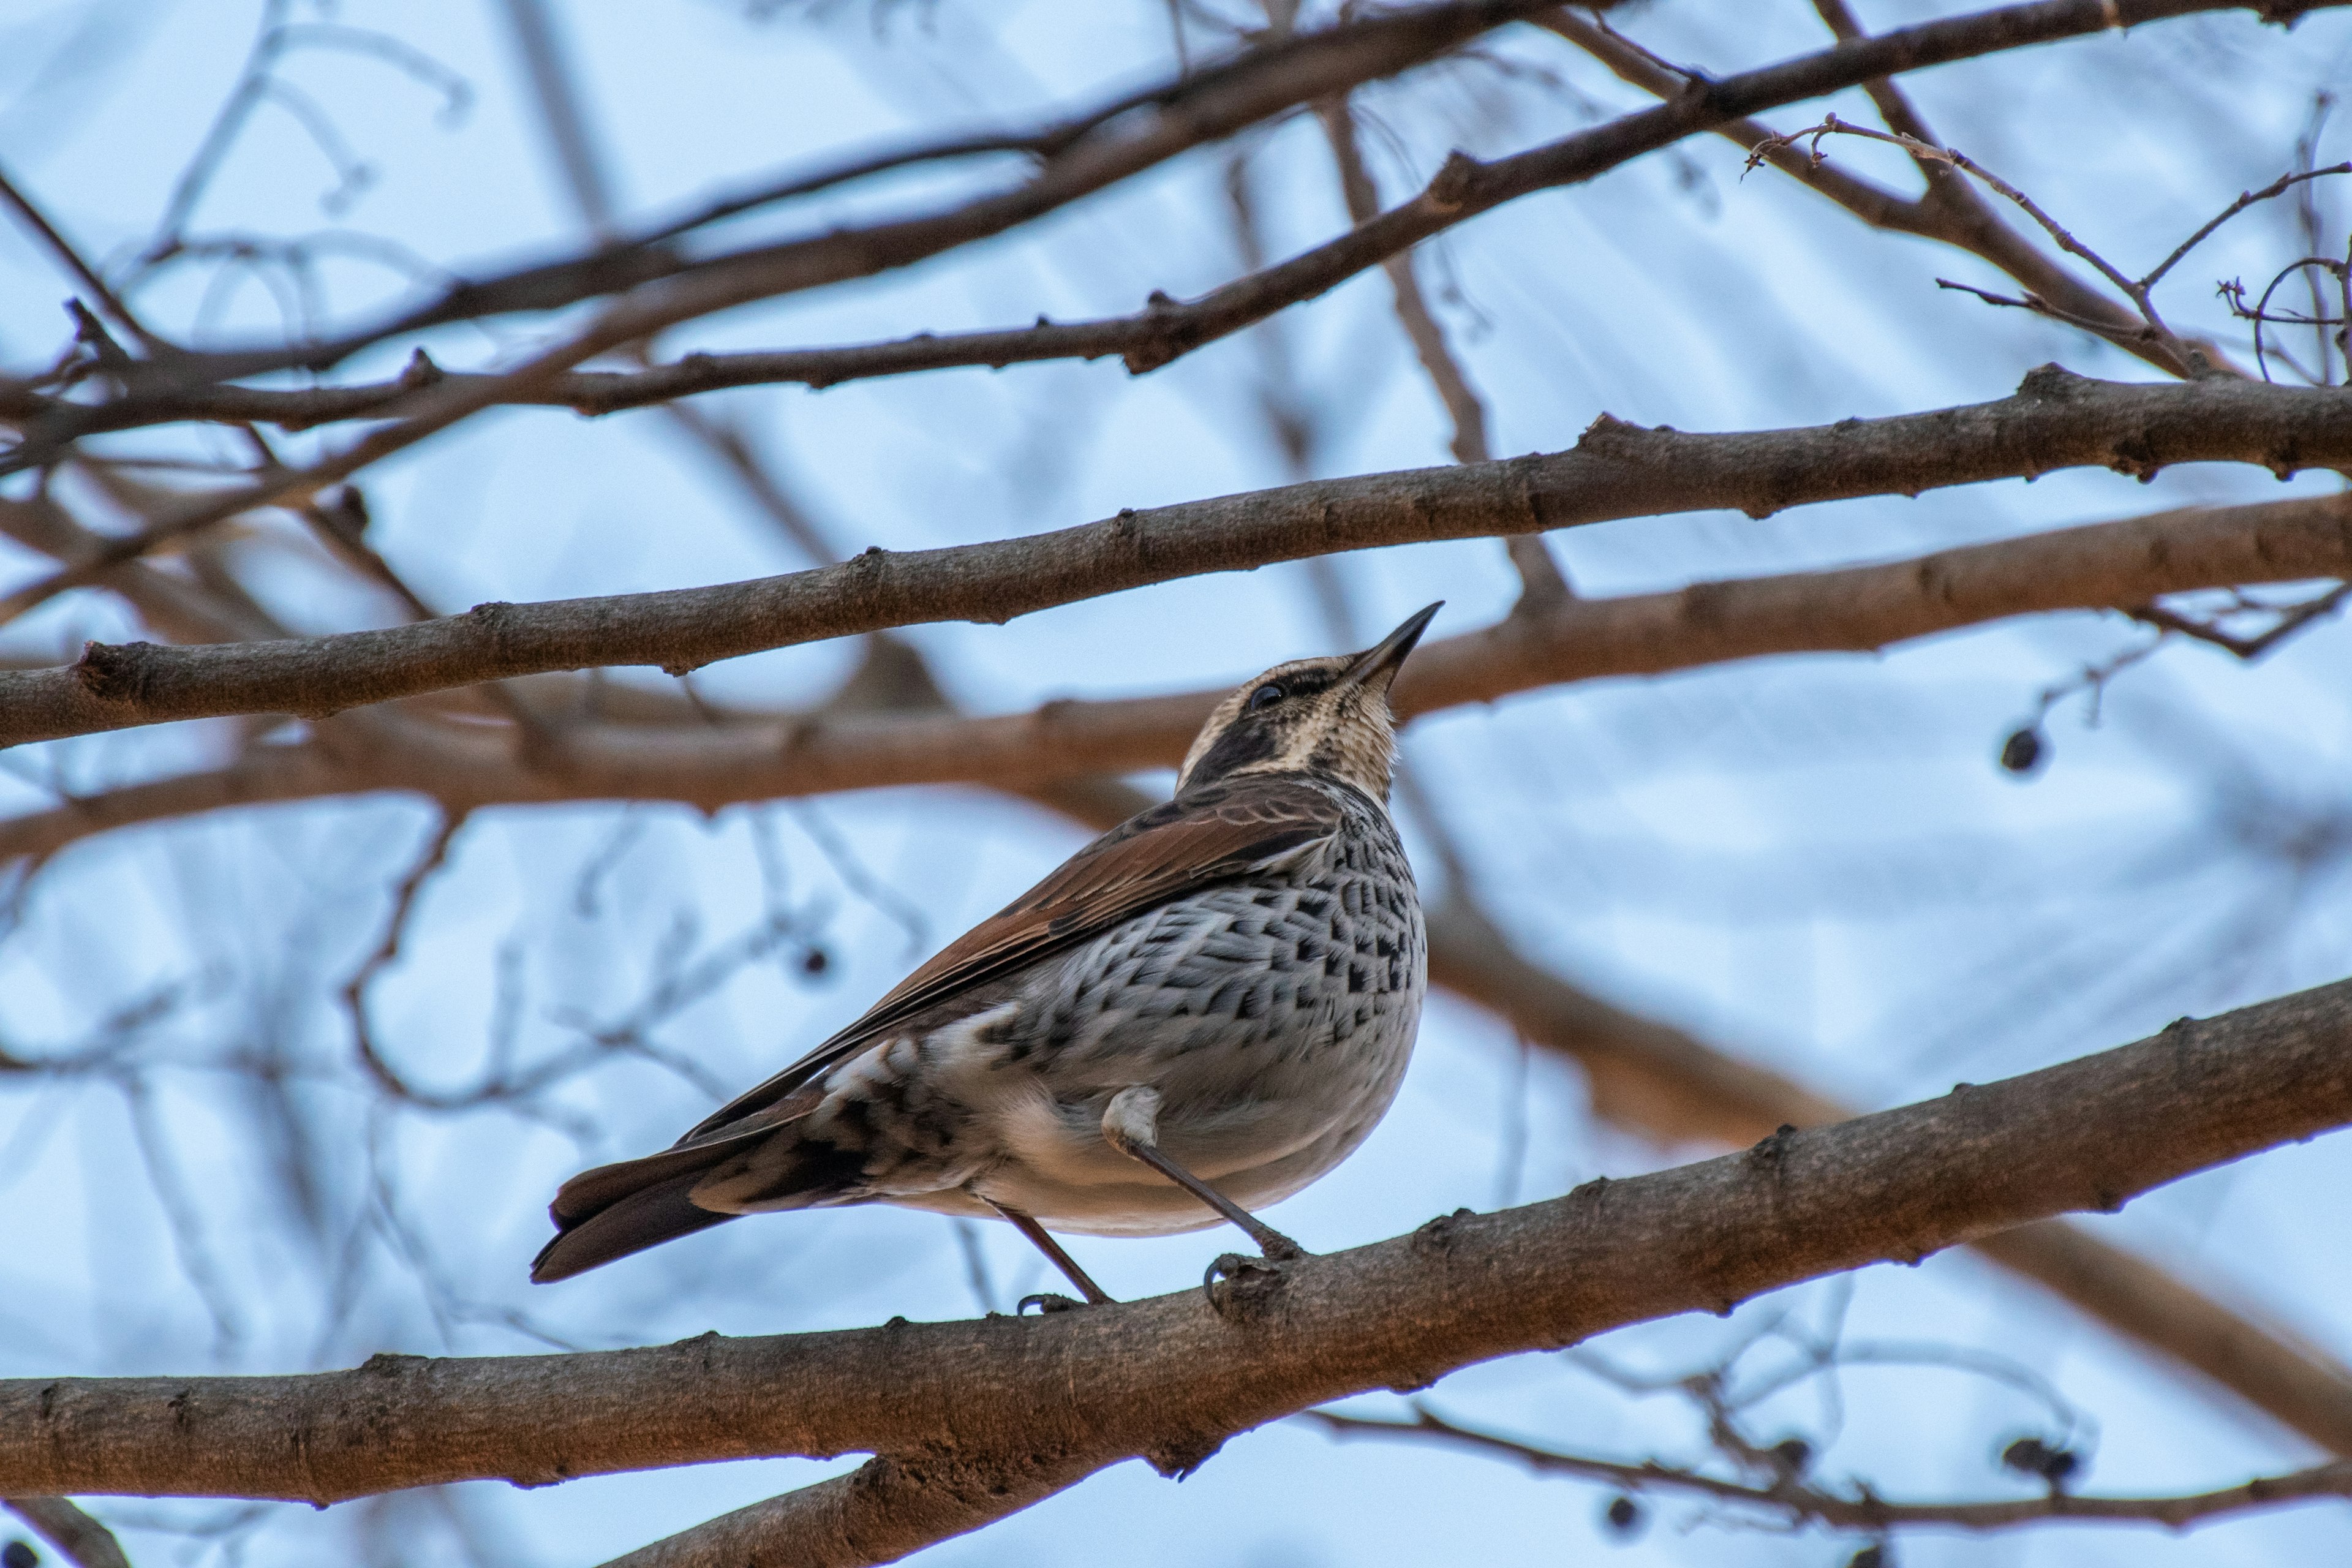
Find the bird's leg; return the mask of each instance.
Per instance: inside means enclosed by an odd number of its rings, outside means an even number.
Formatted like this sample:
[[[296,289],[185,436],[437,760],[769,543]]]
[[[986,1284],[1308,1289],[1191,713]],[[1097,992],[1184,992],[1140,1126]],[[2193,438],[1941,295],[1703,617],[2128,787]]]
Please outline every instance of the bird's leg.
[[[974,1192],[976,1195],[1027,1238],[1084,1294],[1084,1304],[1056,1294],[1041,1293],[1023,1298],[1016,1310],[1036,1302],[1042,1311],[1070,1310],[1081,1305],[1108,1304],[1114,1300],[1093,1281],[1051,1235],[1033,1217]]]
[[[1266,1225],[1186,1170],[1157,1146],[1156,1121],[1161,1096],[1147,1086],[1132,1086],[1113,1096],[1101,1122],[1105,1138],[1115,1149],[1160,1173],[1249,1235],[1267,1259],[1283,1263],[1308,1256],[1298,1244]]]

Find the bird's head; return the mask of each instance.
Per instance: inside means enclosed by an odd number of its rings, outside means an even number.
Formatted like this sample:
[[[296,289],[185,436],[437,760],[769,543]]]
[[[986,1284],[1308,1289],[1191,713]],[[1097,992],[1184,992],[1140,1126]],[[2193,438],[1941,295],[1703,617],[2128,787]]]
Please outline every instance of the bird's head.
[[[1228,696],[1210,716],[1183,762],[1177,793],[1239,776],[1275,773],[1311,773],[1341,780],[1382,804],[1388,797],[1394,757],[1394,723],[1388,699],[1394,678],[1443,602],[1417,612],[1372,647],[1360,653],[1296,660],[1268,669]]]

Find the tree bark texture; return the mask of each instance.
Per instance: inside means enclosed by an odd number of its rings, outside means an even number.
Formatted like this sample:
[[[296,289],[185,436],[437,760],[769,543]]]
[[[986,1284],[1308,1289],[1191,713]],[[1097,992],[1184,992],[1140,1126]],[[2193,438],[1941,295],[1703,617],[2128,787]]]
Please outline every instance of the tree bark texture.
[[[528,1486],[611,1471],[761,1456],[876,1453],[879,1462],[954,1479],[922,1494],[972,1528],[1100,1467],[1139,1455],[1168,1474],[1197,1467],[1231,1436],[1313,1404],[1375,1388],[1414,1389],[1478,1360],[1567,1345],[1625,1324],[1691,1310],[1726,1311],[1759,1292],[1879,1261],[1905,1262],[2063,1211],[2112,1211],[2151,1186],[2352,1121],[2352,981],[2199,1021],[2184,1020],[2138,1044],[1823,1129],[1778,1131],[1746,1152],[1624,1181],[1595,1181],[1561,1198],[1489,1215],[1458,1213],[1395,1240],[1304,1261],[1233,1286],[1220,1310],[1196,1291],[1070,1313],[741,1340],[709,1335],[662,1347],[565,1355],[436,1360],[385,1354],[353,1371],[302,1376],[15,1380],[0,1384],[0,1493],[221,1495],[331,1501],[409,1486],[500,1477]]]
[[[1602,416],[1571,450],[1490,463],[1328,480],[1138,511],[1046,534],[931,551],[866,553],[840,565],[711,587],[520,605],[487,604],[461,616],[338,636],[189,647],[92,644],[76,666],[0,675],[0,746],[193,717],[283,712],[309,716],[493,679],[600,666],[652,664],[679,674],[719,658],[933,620],[1001,622],[1051,606],[1186,576],[1381,545],[1536,532],[1607,520],[1725,508],[1761,517],[1794,505],[2105,466],[2145,479],[2173,464],[2201,460],[2262,464],[2279,473],[2352,464],[2352,390],[2286,388],[2217,378],[2181,385],[2098,383],[2048,366],[2031,374],[2014,396],[1984,405],[1797,430],[1711,435],[1642,429]]]

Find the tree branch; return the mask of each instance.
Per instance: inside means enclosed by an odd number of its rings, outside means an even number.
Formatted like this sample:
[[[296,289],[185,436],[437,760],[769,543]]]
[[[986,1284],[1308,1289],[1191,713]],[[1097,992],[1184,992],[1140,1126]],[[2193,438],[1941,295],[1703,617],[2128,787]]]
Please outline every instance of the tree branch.
[[[226,806],[392,788],[414,789],[454,810],[520,802],[619,796],[681,801],[709,811],[740,801],[927,779],[1017,786],[1059,811],[1104,828],[1150,803],[1127,787],[1052,774],[1050,769],[1163,766],[1181,753],[1217,692],[1124,702],[1067,703],[1019,718],[973,720],[907,711],[938,705],[916,664],[914,677],[888,683],[893,716],[835,701],[821,711],[754,724],[583,725],[566,733],[561,752],[523,750],[492,728],[431,724],[389,710],[361,733],[340,723],[303,744],[261,746],[220,769],[131,785],[0,824],[0,857],[44,857],[95,831]],[[1804,647],[1866,647],[2021,609],[2137,605],[2185,588],[2352,573],[2352,500],[2340,496],[2164,514],[1946,552],[1916,561],[1572,605],[1423,649],[1434,689],[1427,701],[1402,692],[1413,710],[1501,695],[1528,683]],[[1808,1126],[1843,1119],[1846,1109],[1782,1077],[1578,991],[1527,960],[1472,906],[1431,911],[1432,980],[1503,1015],[1522,1037],[1580,1060],[1600,1115],[1667,1143],[1750,1142],[1785,1121]],[[2233,1311],[2142,1260],[2063,1226],[2024,1227],[1979,1244],[1990,1257],[2334,1450],[2352,1453],[2352,1379],[2326,1353]]]
[[[0,746],[196,717],[287,712],[308,716],[497,679],[600,665],[655,664],[677,674],[719,658],[930,620],[1003,621],[1050,606],[1192,574],[1385,544],[1538,531],[1610,519],[1726,507],[1762,516],[1788,506],[2100,466],[2146,477],[2184,461],[2260,462],[2284,476],[2305,467],[2352,464],[2352,392],[2215,382],[2179,386],[2100,383],[2045,366],[1999,403],[1805,429],[1720,436],[1642,429],[1602,416],[1570,451],[1489,464],[1321,481],[1135,512],[1055,532],[950,549],[894,553],[876,549],[837,566],[712,587],[517,605],[486,604],[463,616],[322,637],[184,648],[91,644],[77,666],[0,676]],[[1434,680],[1409,674],[1402,700],[1411,707]]]
[[[230,1495],[329,1501],[405,1487],[486,1478],[538,1485],[594,1473],[761,1456],[874,1452],[909,1479],[881,1492],[877,1531],[919,1510],[922,1521],[814,1560],[871,1563],[1024,1507],[1044,1490],[1129,1457],[1177,1474],[1199,1466],[1233,1435],[1318,1403],[1381,1387],[1412,1389],[1478,1360],[1571,1343],[1619,1326],[1689,1310],[1725,1311],[1757,1293],[1879,1261],[1906,1261],[2068,1208],[2110,1212],[2155,1185],[2352,1121],[2352,981],[2169,1028],[2136,1045],[1815,1131],[1780,1131],[1748,1152],[1625,1181],[1595,1181],[1561,1198],[1487,1216],[1460,1212],[1392,1241],[1292,1264],[1211,1306],[1196,1291],[1034,1320],[1001,1319],[734,1341],[709,1334],[665,1347],[553,1356],[437,1360],[382,1354],[353,1372],[280,1377],[37,1379],[0,1382],[0,1492]],[[797,1549],[806,1509],[782,1507],[787,1539],[738,1541],[761,1551]]]
[[[1023,790],[1087,775],[1170,765],[1180,757],[1223,689],[1137,699],[1058,701],[1027,713],[969,718],[927,703],[877,710],[837,707],[788,715],[694,717],[694,722],[576,722],[524,748],[502,727],[436,725],[389,710],[371,733],[261,748],[220,770],[143,783],[0,822],[0,858],[51,853],[90,833],[224,806],[376,788],[415,789],[455,808],[574,799],[665,799],[711,810],[742,801],[915,784],[973,784]],[[1409,718],[1571,680],[1690,668],[1734,659],[1804,651],[1876,651],[1908,639],[2022,614],[2105,608],[2135,613],[2163,595],[2198,589],[2352,575],[2352,496],[2339,495],[2221,508],[2191,509],[1969,546],[1884,564],[1706,584],[1664,593],[1569,601],[1514,615],[1488,628],[1424,645],[1397,689],[1398,710]]]
[[[111,1531],[68,1498],[54,1496],[0,1496],[0,1507],[16,1515],[50,1543],[69,1563],[79,1568],[130,1568],[129,1561]]]
[[[1814,159],[1787,143],[1771,127],[1748,118],[1710,128],[1766,162],[1874,227],[1908,234],[1952,246],[1991,263],[2074,324],[2171,374],[2188,376],[2193,369],[2166,343],[2149,340],[2138,314],[2067,271],[2002,218],[1958,172],[1925,161],[1919,164],[1927,187],[1924,196],[1910,197]],[[1565,9],[1535,19],[1535,24],[1575,44],[1628,82],[1664,99],[1693,90],[1693,77],[1654,58],[1617,33]],[[1929,141],[1926,126],[1888,78],[1863,82],[1892,129]],[[1843,42],[1860,37],[1840,4],[1821,7]],[[2222,363],[2219,351],[2200,343],[2212,363]]]
[[[373,342],[429,327],[519,311],[548,311],[610,294],[627,293],[627,329],[611,339],[612,347],[683,321],[758,300],[880,274],[1022,226],[1186,152],[1307,103],[1411,68],[1498,26],[1546,8],[1555,0],[1444,0],[1296,35],[1105,104],[1018,142],[1043,156],[1026,181],[934,211],[698,258],[667,244],[677,229],[480,282],[460,284],[436,304],[342,339],[279,348],[176,356],[170,366],[123,368],[131,391],[147,383],[184,386],[197,374],[222,380],[291,369],[324,370]],[[2160,7],[2238,8],[2245,0],[2145,0]],[[850,175],[920,160],[918,153],[853,164]],[[950,155],[982,145],[968,141],[940,149]]]
[[[1853,1496],[1799,1482],[1759,1488],[1652,1461],[1632,1464],[1562,1453],[1459,1426],[1422,1410],[1413,1423],[1367,1419],[1313,1410],[1303,1415],[1340,1437],[1415,1438],[1517,1461],[1535,1470],[1604,1481],[1631,1491],[1679,1491],[1710,1500],[1774,1513],[1790,1524],[1821,1524],[1835,1529],[1873,1531],[1927,1525],[1987,1532],[2057,1521],[2082,1521],[2162,1525],[2176,1531],[2226,1516],[2302,1501],[2352,1497],[2352,1461],[2342,1460],[2200,1493],[2157,1497],[2088,1496],[2053,1489],[2032,1498],[1985,1501],[1897,1502],[1880,1498],[1866,1489]]]
[[[1306,300],[1455,225],[1526,195],[1583,181],[1701,131],[1745,132],[1746,116],[1918,68],[2174,16],[2244,8],[2281,23],[2343,0],[2039,0],[1847,41],[1814,55],[1715,80],[1685,80],[1658,107],[1487,163],[1457,153],[1421,194],[1331,241],[1184,303],[1160,298],[1136,315],[836,348],[750,354],[699,355],[639,374],[580,373],[479,392],[487,401],[551,404],[602,413],[719,388],[790,381],[819,385],[925,369],[1117,355],[1139,374]],[[26,461],[88,435],[182,418],[285,419],[294,425],[404,414],[419,385],[476,378],[430,375],[375,386],[278,390],[198,384],[186,367],[198,366],[215,382],[289,368],[325,369],[365,345],[428,325],[521,310],[550,310],[617,290],[636,289],[621,342],[731,306],[888,270],[1021,225],[1183,150],[1289,108],[1397,71],[1452,45],[1423,40],[1391,59],[1352,36],[1379,24],[1360,23],[1297,39],[1330,56],[1269,63],[1263,49],[1223,71],[1192,78],[1184,124],[1087,160],[1085,138],[1057,153],[1031,184],[944,214],[690,262],[661,247],[626,247],[466,287],[425,311],[328,345],[175,359],[173,374],[95,407],[46,397],[31,386],[0,384],[0,416],[37,422],[15,461]],[[1977,251],[2053,300],[2084,297],[2086,321],[2111,307],[1997,223],[1987,209],[1980,222],[1945,216],[1933,236]],[[1487,19],[1461,36],[1542,10],[1541,5],[1493,0],[1484,7],[1430,7],[1383,20],[1461,27],[1468,8]],[[1171,108],[1181,86],[1137,100]]]

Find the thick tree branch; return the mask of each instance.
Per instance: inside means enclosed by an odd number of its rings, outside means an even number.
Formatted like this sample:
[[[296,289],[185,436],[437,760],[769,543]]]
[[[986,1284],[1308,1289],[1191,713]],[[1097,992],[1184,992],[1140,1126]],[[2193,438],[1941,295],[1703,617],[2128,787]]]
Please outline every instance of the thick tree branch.
[[[600,665],[654,664],[676,672],[745,653],[932,620],[1003,621],[1056,605],[1189,575],[1391,543],[1539,531],[1609,519],[1727,507],[1761,516],[1791,505],[2099,466],[2147,478],[2170,464],[2195,461],[2259,462],[2283,476],[2305,467],[2352,464],[2352,392],[2210,381],[2183,386],[2102,384],[2046,366],[1999,403],[1805,429],[1717,436],[1643,429],[1602,416],[1570,451],[1481,465],[1330,480],[1139,511],[1055,532],[970,546],[896,554],[876,549],[841,565],[720,586],[528,605],[486,604],[463,616],[325,637],[182,648],[92,644],[79,665],[0,678],[0,745],[199,717],[280,712],[311,715],[496,679]],[[1425,673],[1404,689],[1408,706],[1442,689]]]
[[[721,722],[583,722],[520,747],[511,731],[482,725],[451,729],[386,712],[371,732],[260,749],[218,770],[137,784],[0,823],[0,858],[48,854],[94,832],[205,810],[372,788],[415,789],[457,808],[588,798],[669,800],[709,810],[748,800],[914,784],[971,784],[1026,789],[1091,774],[1172,765],[1222,690],[1137,699],[1059,701],[1025,714],[970,718],[923,703],[880,711],[854,707]],[[1876,651],[1907,639],[2018,615],[2096,607],[2134,611],[2166,595],[2198,589],[2352,575],[2352,497],[2338,495],[2224,508],[2187,510],[1969,546],[1885,564],[1711,584],[1659,594],[1570,601],[1519,611],[1490,628],[1424,645],[1397,690],[1399,710],[1412,717],[1576,679],[1690,668],[1730,659],[1805,651]]]
[[[1297,1263],[1212,1307],[1198,1291],[1034,1320],[1002,1319],[734,1341],[709,1334],[665,1347],[572,1355],[446,1360],[383,1355],[352,1372],[288,1377],[36,1379],[0,1383],[0,1492],[256,1496],[325,1501],[435,1482],[501,1478],[534,1486],[588,1474],[763,1455],[871,1452],[919,1479],[907,1487],[828,1483],[845,1553],[810,1561],[876,1563],[1028,1505],[1045,1489],[1134,1456],[1173,1474],[1200,1465],[1233,1435],[1315,1404],[1374,1388],[1418,1388],[1458,1367],[1686,1310],[1722,1311],[1761,1291],[1884,1260],[1906,1261],[2068,1208],[2111,1211],[2151,1186],[2352,1121],[2352,983],[2341,983],[2200,1022],[2183,1020],[2142,1043],[1827,1129],[1776,1133],[1748,1152],[1625,1181],[1596,1181],[1562,1198],[1488,1216],[1461,1213],[1392,1241]],[[797,1547],[804,1518],[785,1508],[788,1541],[740,1541],[761,1552]]]

